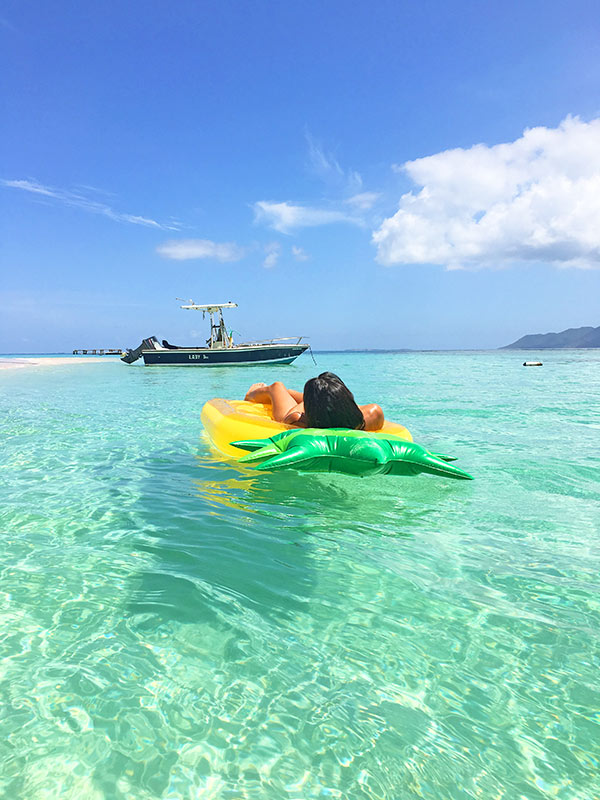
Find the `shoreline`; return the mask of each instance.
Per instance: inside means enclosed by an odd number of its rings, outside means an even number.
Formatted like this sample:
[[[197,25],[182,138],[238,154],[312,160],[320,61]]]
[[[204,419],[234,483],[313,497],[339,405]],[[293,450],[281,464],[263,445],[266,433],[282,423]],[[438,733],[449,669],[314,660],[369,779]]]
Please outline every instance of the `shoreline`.
[[[578,353],[598,353],[600,348],[534,348],[530,350],[513,348],[495,348],[480,350],[406,350],[354,350],[350,349],[342,350],[315,350],[315,354],[328,355],[332,354],[345,355],[355,354],[360,355],[396,354],[403,355],[434,354],[502,354],[506,353],[512,354],[516,357],[522,352],[534,352],[539,356],[541,352],[567,354],[574,351]],[[7,356],[0,355],[0,371],[50,366],[79,365],[89,363],[114,363],[120,360],[118,356],[97,356],[45,355],[26,355],[22,356],[7,354]]]

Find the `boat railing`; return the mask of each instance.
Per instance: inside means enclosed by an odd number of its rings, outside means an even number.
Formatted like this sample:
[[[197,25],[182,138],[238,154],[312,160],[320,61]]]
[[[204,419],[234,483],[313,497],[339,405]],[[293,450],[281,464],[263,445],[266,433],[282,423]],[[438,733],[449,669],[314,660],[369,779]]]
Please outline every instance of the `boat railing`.
[[[235,347],[254,346],[266,345],[273,344],[280,342],[293,342],[296,344],[301,344],[304,336],[298,337],[279,337],[263,340],[253,341],[249,342],[245,342],[235,345]]]

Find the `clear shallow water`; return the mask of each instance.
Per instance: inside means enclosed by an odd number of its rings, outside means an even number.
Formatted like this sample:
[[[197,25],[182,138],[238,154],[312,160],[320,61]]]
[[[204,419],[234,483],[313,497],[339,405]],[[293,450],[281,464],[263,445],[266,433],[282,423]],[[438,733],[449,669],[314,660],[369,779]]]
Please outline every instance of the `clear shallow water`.
[[[304,356],[294,367],[228,370],[127,367],[119,362],[0,371],[1,482],[0,487],[0,692],[0,795],[20,800],[200,798],[387,798],[528,798],[594,798],[600,796],[600,482],[600,351],[544,352],[544,368],[523,369],[522,361],[539,353],[319,354],[317,368]],[[236,397],[253,381],[282,378],[294,387],[324,368],[336,371],[351,385],[359,402],[379,401],[389,417],[405,423],[419,443],[455,455],[476,480],[462,483],[426,476],[409,479],[254,473],[221,459],[204,439],[198,415],[203,402],[213,396]]]

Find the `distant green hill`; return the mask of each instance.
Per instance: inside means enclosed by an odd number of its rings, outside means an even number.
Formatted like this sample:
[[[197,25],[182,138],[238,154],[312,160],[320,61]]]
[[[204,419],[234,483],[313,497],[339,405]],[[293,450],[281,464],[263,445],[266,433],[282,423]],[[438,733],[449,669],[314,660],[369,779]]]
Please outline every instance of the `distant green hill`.
[[[537,349],[570,348],[600,348],[600,326],[595,328],[589,327],[571,328],[558,333],[534,334],[526,335],[514,342],[499,349]]]

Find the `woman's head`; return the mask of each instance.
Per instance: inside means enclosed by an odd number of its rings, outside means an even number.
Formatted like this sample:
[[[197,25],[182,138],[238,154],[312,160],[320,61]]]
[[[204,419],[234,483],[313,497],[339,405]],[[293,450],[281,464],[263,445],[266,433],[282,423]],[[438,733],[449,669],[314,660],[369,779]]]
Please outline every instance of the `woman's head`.
[[[304,408],[307,427],[322,428],[338,428],[364,429],[364,419],[362,413],[349,389],[337,375],[329,372],[323,372],[318,377],[308,380],[304,388]]]

